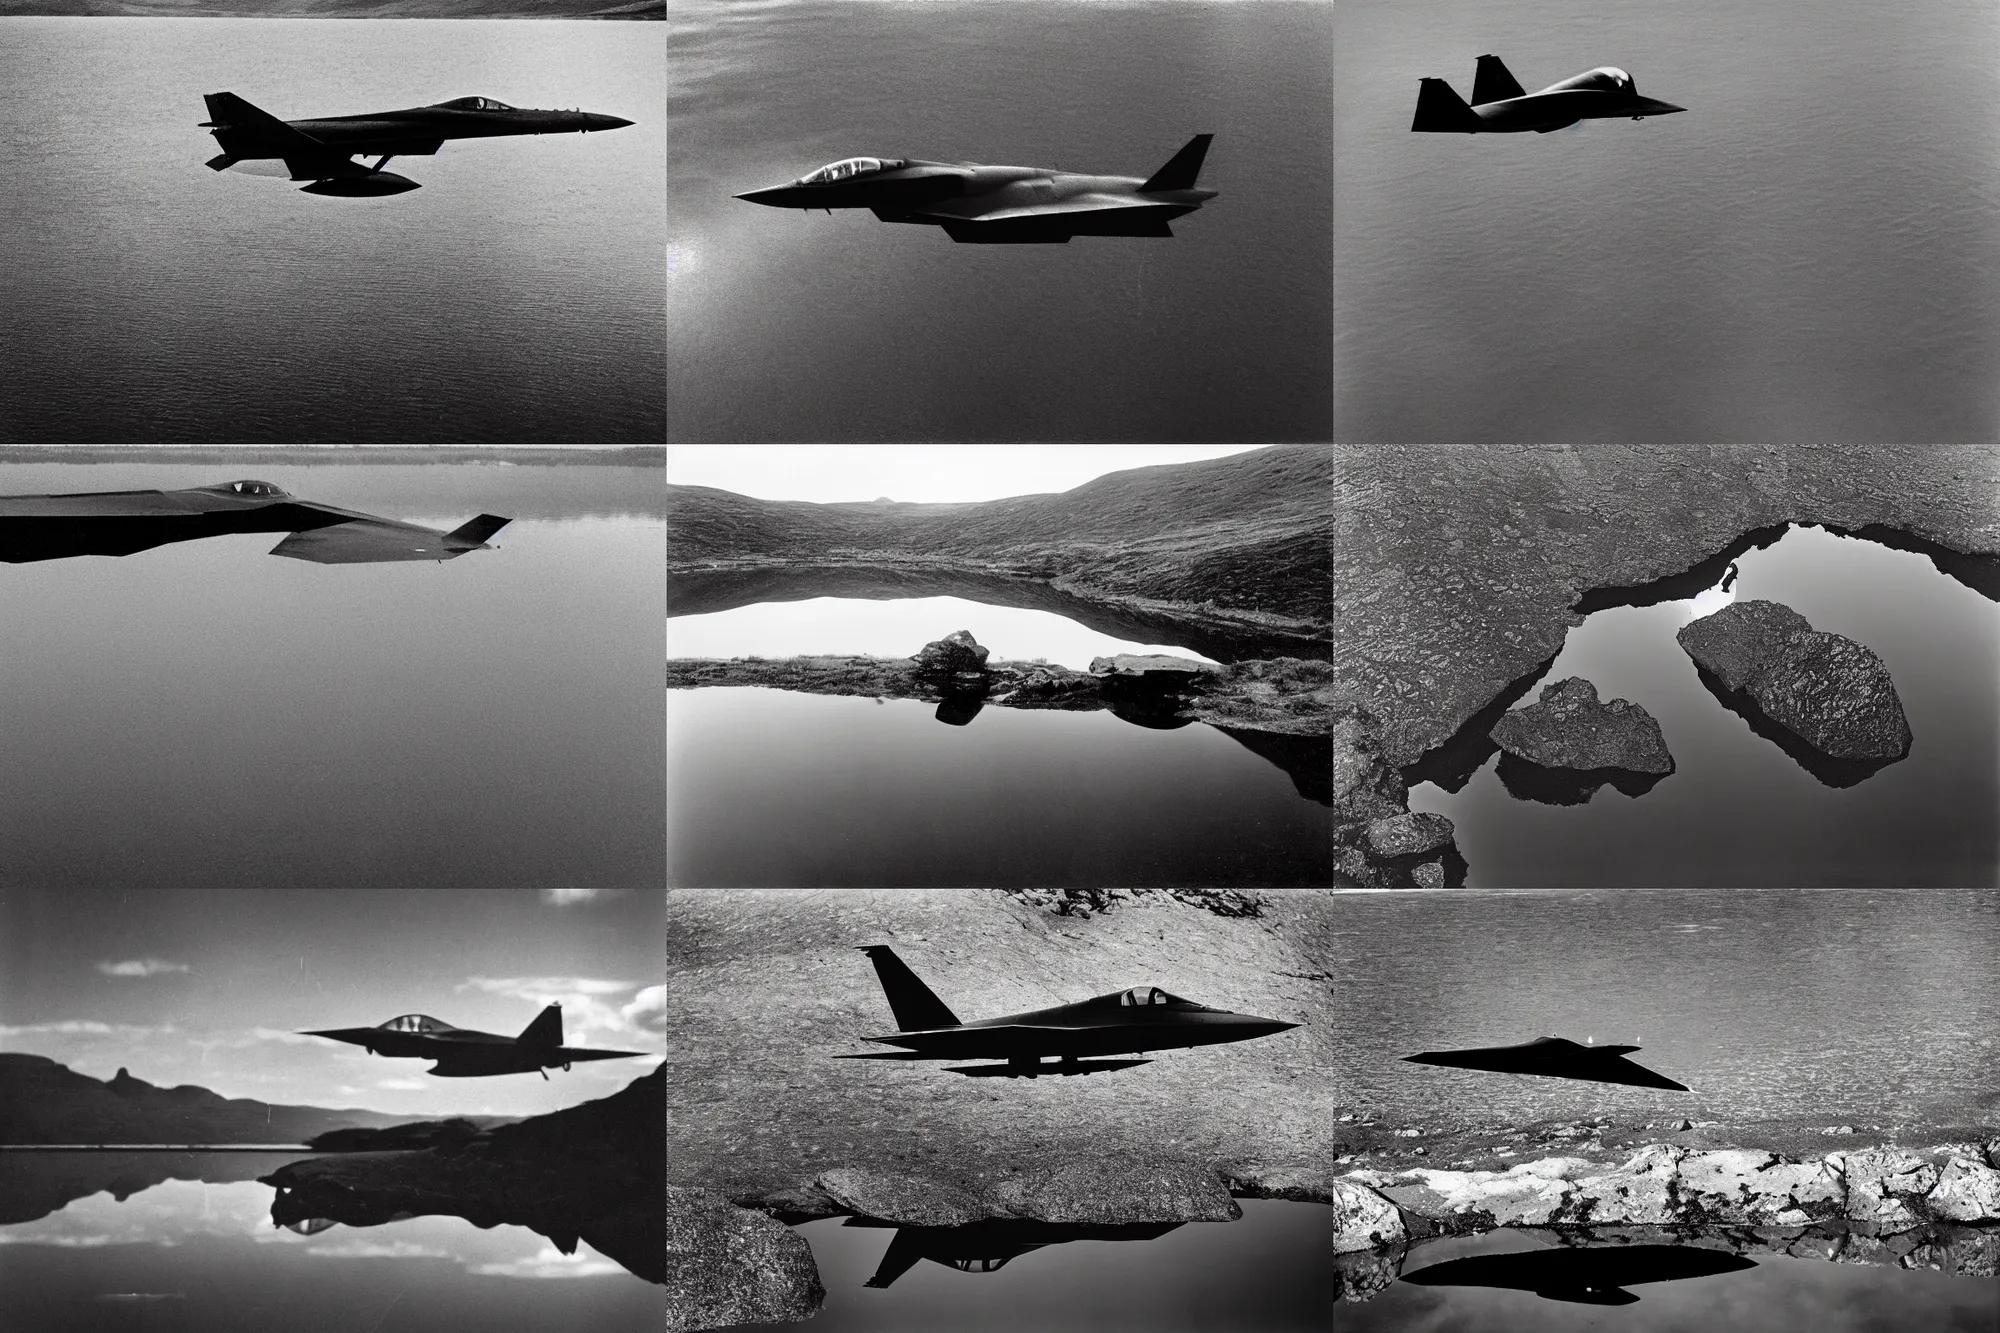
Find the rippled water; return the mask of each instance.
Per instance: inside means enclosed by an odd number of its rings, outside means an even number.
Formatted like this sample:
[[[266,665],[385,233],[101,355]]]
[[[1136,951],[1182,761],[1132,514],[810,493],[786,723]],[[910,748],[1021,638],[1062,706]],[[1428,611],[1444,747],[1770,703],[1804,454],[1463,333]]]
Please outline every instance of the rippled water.
[[[775,658],[820,654],[851,654],[895,658],[912,656],[925,645],[959,629],[967,629],[995,660],[1031,661],[1039,659],[1084,671],[1093,657],[1123,653],[1166,653],[1203,661],[1211,660],[1180,645],[1144,643],[1115,638],[1049,612],[986,605],[951,596],[882,601],[824,597],[799,602],[763,603],[710,614],[670,617],[667,629],[668,656],[721,658],[752,655]]]
[[[963,725],[946,725],[930,702],[811,695],[764,689],[710,688],[667,691],[669,883],[683,887],[952,887],[1032,885],[1303,885],[1328,883],[1331,853],[1328,809],[1303,796],[1288,770],[1205,723],[1158,731],[1104,712],[1029,711],[987,706]]]
[[[1411,808],[1450,816],[1473,885],[1994,884],[2000,866],[2000,605],[1940,572],[1927,557],[1809,528],[1793,528],[1771,546],[1741,555],[1730,591],[1596,612],[1570,633],[1563,651],[1523,703],[1533,702],[1546,685],[1576,674],[1595,683],[1601,699],[1628,698],[1654,715],[1677,770],[1637,798],[1605,786],[1584,805],[1554,806],[1510,795],[1492,758],[1456,793],[1425,782],[1411,789]],[[1818,629],[1845,635],[1875,650],[1890,672],[1915,737],[1909,756],[1848,787],[1829,787],[1711,695],[1673,635],[1693,618],[1718,610],[1732,598],[1776,600],[1797,610]]]
[[[48,886],[638,886],[660,882],[663,788],[661,678],[664,536],[657,469],[597,467],[256,465],[243,468],[307,500],[449,528],[482,511],[514,518],[491,549],[440,564],[320,565],[268,556],[276,534],[234,535],[180,543],[119,558],[90,556],[0,567],[0,818],[0,883]],[[224,466],[0,466],[0,494],[195,486],[232,479]]]
[[[0,142],[0,228],[9,258],[0,275],[1,440],[44,442],[657,442],[665,431],[663,222],[665,149],[663,35],[656,25],[562,21],[0,18],[0,111],[13,129]],[[226,89],[288,119],[410,107],[476,93],[522,107],[582,107],[635,121],[616,132],[464,141],[390,164],[424,188],[381,201],[312,198],[284,181],[203,168],[216,151],[200,96]]]
[[[1992,368],[2000,354],[2000,189],[1993,170],[2000,126],[2000,10],[1982,0],[1935,0],[1918,8],[1708,0],[1682,5],[1612,0],[1583,9],[1562,0],[1530,0],[1500,8],[1468,0],[1367,0],[1338,6],[1336,54],[1336,432],[1347,440],[1731,442],[1833,438],[1915,443],[1992,440],[2000,420]],[[1607,63],[1629,71],[1641,93],[1688,108],[1665,118],[1587,122],[1557,133],[1480,136],[1410,133],[1419,77],[1443,77],[1469,95],[1477,55],[1497,52],[1528,91]]]
[[[1325,1078],[1361,1107],[1438,1124],[1664,1112],[1730,1122],[1809,1115],[1824,1124],[1976,1123],[2000,1110],[1992,1073],[2000,1042],[2000,908],[1987,890],[1624,890],[1357,892],[1333,896],[1320,911],[1313,953],[1330,974],[1326,1014],[1340,1056]],[[1516,1043],[1544,1035],[1643,1047],[1632,1059],[1691,1088],[1685,1093],[1412,1065],[1400,1058],[1421,1051]]]
[[[895,1229],[857,1228],[835,1220],[808,1222],[799,1229],[811,1245],[828,1293],[822,1313],[800,1324],[753,1326],[870,1333],[1033,1329],[1046,1333],[1128,1330],[1152,1333],[1299,1333],[1323,1329],[1334,1280],[1325,1256],[1330,1210],[1319,1205],[1245,1199],[1240,1221],[1162,1227],[1156,1239],[1055,1241],[1010,1257],[1005,1246],[991,1246],[987,1259],[1004,1261],[990,1271],[966,1271],[924,1259],[879,1290],[864,1287],[884,1258]]]
[[[1332,6],[1324,3],[1070,3],[1066,0],[857,5],[840,0],[676,0],[672,27],[672,208],[667,232],[672,334],[670,437],[681,441],[917,440],[1325,440],[1331,427]],[[1080,238],[1066,245],[957,245],[935,228],[881,223],[865,212],[807,214],[739,202],[731,194],[787,181],[832,160],[869,153],[1147,176],[1198,132],[1216,135],[1200,181],[1221,195],[1173,226],[1174,239]]]
[[[451,1328],[517,1333],[563,1328],[619,1333],[658,1329],[663,1316],[660,1291],[580,1242],[569,1256],[532,1230],[508,1225],[483,1230],[458,1217],[418,1217],[372,1227],[335,1226],[309,1235],[275,1227],[270,1217],[273,1189],[254,1180],[292,1158],[282,1154],[182,1153],[9,1153],[5,1165],[13,1189],[0,1235],[0,1285],[7,1292],[7,1327],[25,1332],[139,1330],[266,1330],[276,1326],[319,1333],[424,1333]],[[32,1207],[19,1206],[31,1190],[43,1201]]]

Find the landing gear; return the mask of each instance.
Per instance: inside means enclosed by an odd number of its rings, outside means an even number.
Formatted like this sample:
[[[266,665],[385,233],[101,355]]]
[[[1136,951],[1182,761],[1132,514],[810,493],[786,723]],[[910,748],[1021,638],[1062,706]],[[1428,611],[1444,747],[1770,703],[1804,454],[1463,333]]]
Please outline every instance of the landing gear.
[[[380,172],[384,170],[388,162],[392,160],[394,154],[383,154],[371,170],[375,172]]]

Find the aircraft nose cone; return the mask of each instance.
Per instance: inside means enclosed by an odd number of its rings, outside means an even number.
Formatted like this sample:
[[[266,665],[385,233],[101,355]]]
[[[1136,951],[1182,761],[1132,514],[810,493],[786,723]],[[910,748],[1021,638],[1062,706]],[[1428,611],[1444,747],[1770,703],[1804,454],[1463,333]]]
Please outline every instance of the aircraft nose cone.
[[[583,132],[603,131],[630,126],[635,122],[618,117],[588,112],[585,117]]]
[[[737,194],[732,197],[742,200],[774,207],[784,207],[782,197],[787,191],[787,187],[766,187]]]

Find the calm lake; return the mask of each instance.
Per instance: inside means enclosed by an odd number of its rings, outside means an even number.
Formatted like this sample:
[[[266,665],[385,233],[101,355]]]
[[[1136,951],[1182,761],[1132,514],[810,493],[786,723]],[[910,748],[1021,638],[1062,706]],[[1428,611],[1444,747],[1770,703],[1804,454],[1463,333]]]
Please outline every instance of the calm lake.
[[[1572,632],[1553,666],[1522,702],[1533,703],[1546,685],[1576,674],[1594,682],[1602,699],[1624,698],[1644,706],[1659,724],[1677,770],[1637,798],[1606,785],[1583,805],[1551,805],[1509,794],[1495,756],[1454,793],[1428,782],[1412,787],[1411,808],[1450,816],[1474,886],[1995,884],[2000,863],[2000,605],[1940,572],[1926,556],[1796,526],[1770,546],[1741,555],[1733,585],[1691,599],[1599,610]],[[1817,629],[1842,634],[1875,650],[1891,674],[1915,737],[1910,754],[1850,786],[1829,786],[1725,707],[1704,685],[1674,635],[1682,626],[1733,599],[1771,599],[1800,611]]]
[[[835,1219],[804,1223],[799,1229],[811,1246],[828,1293],[821,1313],[805,1323],[748,1327],[805,1329],[820,1333],[931,1333],[935,1330],[1036,1330],[1040,1333],[1226,1333],[1301,1333],[1323,1329],[1335,1282],[1325,1256],[1330,1211],[1321,1205],[1243,1199],[1243,1218],[1234,1222],[1128,1228],[1128,1239],[1065,1239],[1065,1228],[1022,1225],[1007,1235],[981,1242],[978,1227],[897,1230]],[[923,1256],[899,1272],[890,1249]],[[863,1284],[889,1278],[879,1289]]]
[[[536,1333],[558,1328],[593,1333],[647,1333],[662,1326],[662,1291],[580,1242],[565,1256],[549,1239],[521,1226],[481,1229],[458,1217],[424,1216],[363,1228],[336,1225],[308,1235],[272,1224],[273,1188],[255,1180],[305,1153],[7,1153],[0,1157],[11,1187],[0,1227],[0,1287],[6,1290],[7,1326],[23,1333],[264,1330],[279,1326],[319,1333],[433,1333],[444,1328]]]
[[[10,260],[0,271],[1,440],[47,442],[658,442],[664,433],[664,36],[656,25],[594,22],[0,17],[0,110],[15,130],[0,141],[0,228]],[[371,113],[480,94],[522,108],[584,108],[635,122],[613,132],[447,142],[435,156],[400,157],[388,168],[422,184],[418,191],[373,201],[313,197],[284,180],[203,167],[217,152],[201,96],[226,89],[283,119]]]
[[[1352,892],[1332,896],[1313,911],[1308,953],[1329,975],[1325,1013],[1337,1055],[1322,1079],[1356,1107],[1415,1125],[1515,1123],[1598,1114],[1746,1121],[1809,1116],[1816,1125],[1980,1124],[2000,1112],[2000,1091],[1991,1075],[2000,1047],[2000,907],[1987,889],[1615,890]],[[1632,1059],[1691,1088],[1687,1093],[1429,1067],[1401,1061],[1414,1052],[1527,1041],[1543,1035],[1643,1047]]]
[[[1500,1333],[1553,1333],[1614,1328],[1642,1333],[1676,1333],[1699,1328],[1729,1329],[1734,1333],[1784,1333],[1805,1327],[1832,1333],[1982,1333],[2000,1319],[2000,1295],[1991,1279],[1896,1267],[1880,1263],[1833,1262],[1752,1251],[1740,1257],[1703,1245],[1677,1248],[1672,1257],[1701,1275],[1663,1280],[1640,1273],[1628,1248],[1614,1245],[1562,1251],[1565,1260],[1597,1263],[1593,1279],[1635,1298],[1630,1303],[1551,1298],[1511,1284],[1533,1282],[1538,1257],[1558,1248],[1547,1234],[1503,1231],[1424,1244],[1405,1258],[1399,1278],[1366,1301],[1336,1304],[1329,1328],[1347,1333],[1416,1329],[1475,1328]]]
[[[855,5],[838,0],[676,0],[670,37],[669,436],[674,441],[1153,441],[1326,440],[1332,424],[1332,101],[1334,6],[1320,2],[1070,4],[1067,0]],[[864,211],[810,214],[740,202],[731,195],[792,180],[823,164],[862,153],[1147,177],[1198,132],[1215,135],[1199,184],[1221,195],[1173,226],[1173,239],[1081,237],[1065,245],[958,245],[933,227],[883,224]]]
[[[1916,444],[1994,439],[2000,414],[1991,368],[2000,358],[2000,190],[1992,167],[2000,140],[2000,10],[1984,0],[1931,0],[1915,8],[1726,0],[1607,0],[1584,9],[1561,0],[1357,0],[1339,5],[1334,53],[1336,437],[1356,441],[1764,442],[1832,438]],[[1641,93],[1688,109],[1646,121],[1590,121],[1550,134],[1468,135],[1411,133],[1419,77],[1445,77],[1462,97],[1471,94],[1476,56],[1497,53],[1528,92],[1600,65],[1626,69]]]
[[[225,465],[0,465],[0,494],[185,487],[258,476],[304,499],[449,529],[482,512],[513,517],[491,549],[441,563],[322,565],[268,556],[278,534],[231,535],[169,545],[120,558],[89,556],[0,567],[0,750],[0,885],[258,887],[513,887],[658,885],[662,872],[661,677],[664,537],[659,470],[609,466]]]

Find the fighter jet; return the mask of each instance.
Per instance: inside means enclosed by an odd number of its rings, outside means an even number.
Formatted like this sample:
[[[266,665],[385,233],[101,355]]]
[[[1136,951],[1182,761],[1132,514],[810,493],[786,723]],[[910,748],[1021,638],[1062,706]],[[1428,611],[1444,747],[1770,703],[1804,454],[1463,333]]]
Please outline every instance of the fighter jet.
[[[449,560],[470,551],[491,549],[487,541],[509,523],[509,519],[484,513],[449,532],[298,499],[270,482],[243,480],[175,491],[147,490],[0,497],[0,562],[21,563],[85,555],[124,556],[172,543],[234,533],[290,533],[269,554],[322,564]]]
[[[992,1217],[957,1226],[911,1226],[852,1216],[843,1224],[847,1227],[897,1228],[866,1287],[886,1289],[923,1259],[966,1273],[995,1273],[1013,1259],[1042,1248],[1081,1240],[1107,1242],[1154,1240],[1182,1226],[1180,1222],[1122,1224],[1065,1224]]]
[[[855,157],[828,164],[790,183],[737,194],[736,198],[773,207],[803,209],[868,208],[882,221],[940,226],[957,243],[1066,243],[1074,236],[1172,237],[1169,221],[1197,209],[1218,192],[1195,187],[1212,135],[1199,133],[1149,178],[1078,174],[1047,168],[940,162],[901,158]]]
[[[280,160],[291,180],[308,182],[301,192],[338,197],[380,197],[416,190],[420,184],[384,169],[395,156],[434,155],[446,139],[605,131],[634,123],[618,117],[575,110],[539,110],[515,108],[490,98],[472,96],[404,110],[285,122],[230,92],[204,95],[210,118],[200,126],[209,129],[223,151],[205,164],[217,172],[247,161]],[[379,156],[372,166],[351,160],[356,156]]]
[[[834,1058],[902,1060],[1003,1059],[1002,1065],[948,1067],[948,1071],[974,1076],[1036,1077],[1039,1073],[1074,1075],[1128,1068],[1150,1060],[1085,1060],[1080,1057],[1112,1056],[1247,1040],[1295,1028],[1297,1024],[1216,1010],[1171,995],[1156,987],[1139,987],[1057,1007],[963,1024],[886,944],[861,948],[871,958],[895,1019],[903,1031],[868,1040],[907,1049],[846,1055]],[[1058,1058],[1055,1066],[1042,1065],[1043,1056]]]
[[[1407,1062],[1457,1068],[1563,1078],[1689,1092],[1688,1088],[1622,1057],[1642,1048],[1628,1045],[1581,1045],[1560,1037],[1544,1037],[1518,1045],[1426,1052],[1403,1058]]]
[[[1730,1253],[1692,1246],[1640,1244],[1625,1246],[1562,1248],[1502,1254],[1476,1255],[1442,1262],[1402,1275],[1401,1281],[1423,1286],[1477,1286],[1528,1291],[1546,1300],[1616,1307],[1636,1303],[1641,1298],[1623,1288],[1634,1285],[1711,1276],[1758,1267],[1755,1261]]]
[[[643,1052],[590,1050],[563,1046],[561,1004],[550,1004],[516,1037],[456,1028],[428,1015],[408,1013],[375,1027],[309,1031],[301,1034],[319,1036],[364,1047],[369,1053],[391,1057],[433,1059],[438,1063],[426,1072],[437,1077],[478,1077],[539,1071],[546,1081],[548,1068],[570,1069],[572,1062],[644,1056]]]
[[[1439,78],[1422,78],[1412,132],[1475,133],[1552,132],[1586,119],[1642,118],[1679,112],[1685,108],[1638,95],[1631,74],[1606,65],[1569,78],[1528,95],[1498,57],[1488,54],[1478,58],[1471,106],[1459,98],[1448,82]]]

